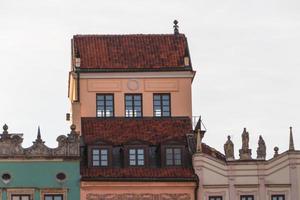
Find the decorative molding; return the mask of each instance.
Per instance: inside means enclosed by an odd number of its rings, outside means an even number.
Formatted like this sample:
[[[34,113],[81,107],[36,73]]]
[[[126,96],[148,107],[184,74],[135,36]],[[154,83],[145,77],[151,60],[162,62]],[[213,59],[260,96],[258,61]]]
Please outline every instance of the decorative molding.
[[[204,196],[205,200],[209,200],[209,197],[212,196],[221,196],[223,200],[224,199],[227,199],[225,198],[226,194],[226,191],[218,191],[214,192],[210,191],[208,192],[204,192]]]
[[[127,88],[131,91],[137,91],[140,87],[139,81],[135,79],[131,79],[127,81]]]
[[[80,73],[80,79],[115,79],[122,78],[129,79],[143,78],[141,79],[148,78],[193,78],[194,76],[194,72],[186,71],[180,71],[176,72],[130,72],[125,72],[119,73],[121,72],[111,73]],[[74,73],[71,75],[75,78],[78,76]]]
[[[37,138],[33,143],[33,145],[27,148],[23,148],[22,145],[23,139],[21,134],[11,134],[7,132],[8,127],[6,124],[3,128],[4,130],[2,134],[0,134],[0,157],[9,158],[15,158],[20,159],[21,157],[28,158],[35,158],[48,157],[52,158],[61,157],[78,157],[80,153],[79,150],[80,139],[79,138],[79,134],[75,131],[76,127],[75,125],[71,125],[71,132],[67,136],[61,135],[57,137],[58,147],[54,148],[47,147],[44,143],[45,143],[41,138],[40,130],[38,130]]]
[[[258,190],[238,190],[236,193],[236,199],[239,199],[241,195],[253,195],[254,197],[254,199],[258,199]]]
[[[175,92],[179,90],[179,84],[177,80],[145,80],[144,85],[145,92],[146,91],[151,92],[151,91],[155,92],[159,92],[159,91],[163,92],[167,91],[168,92]]]
[[[63,199],[66,200],[67,198],[67,189],[41,189],[40,194],[40,199],[42,200],[44,199],[44,195],[47,194],[61,194],[63,195]]]
[[[276,195],[280,194],[285,195],[285,199],[288,200],[290,199],[290,191],[288,190],[284,190],[280,189],[282,190],[278,189],[280,190],[268,190],[267,193],[267,199],[271,199],[271,195],[275,195],[278,194]]]
[[[87,86],[88,88],[86,89],[90,92],[114,92],[121,91],[122,89],[122,82],[119,80],[102,80],[90,79],[92,80],[88,80]]]
[[[16,194],[23,194],[30,195],[30,199],[32,200],[34,197],[35,190],[33,189],[25,188],[22,188],[18,189],[7,189],[7,198],[5,199],[10,200],[12,200],[11,195]]]
[[[191,195],[186,193],[172,194],[168,193],[156,194],[147,193],[137,194],[133,193],[113,194],[101,194],[89,193],[86,195],[86,199],[89,200],[121,200],[119,199],[126,200],[142,200],[140,199],[147,200],[192,200],[192,199]]]

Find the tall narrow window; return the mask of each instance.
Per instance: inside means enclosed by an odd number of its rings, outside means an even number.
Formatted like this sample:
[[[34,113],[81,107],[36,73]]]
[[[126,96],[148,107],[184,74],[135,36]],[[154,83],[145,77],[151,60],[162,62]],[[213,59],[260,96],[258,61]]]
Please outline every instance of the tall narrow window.
[[[98,149],[94,148],[93,150],[92,148],[92,165],[95,166],[104,166],[102,167],[108,166],[108,149]]]
[[[272,195],[271,198],[271,200],[285,200],[285,195]]]
[[[140,94],[126,94],[125,97],[125,116],[128,117],[142,117],[142,95]]]
[[[153,108],[154,116],[157,117],[169,117],[171,115],[170,110],[170,94],[154,94],[153,99]]]
[[[254,200],[254,196],[252,195],[241,195],[240,198],[240,200]]]
[[[144,149],[138,148],[139,149],[132,148],[134,149],[129,149],[129,165],[132,166],[143,166],[145,162],[144,161]]]
[[[114,98],[113,94],[97,94],[96,100],[97,112],[96,110],[97,117],[113,117],[114,115]]]
[[[223,197],[221,196],[209,196],[209,200],[223,200]]]
[[[63,200],[63,195],[61,194],[48,194],[44,195],[44,200]]]
[[[181,148],[166,148],[166,165],[170,165],[168,166],[175,165],[181,165],[182,161],[181,150]]]

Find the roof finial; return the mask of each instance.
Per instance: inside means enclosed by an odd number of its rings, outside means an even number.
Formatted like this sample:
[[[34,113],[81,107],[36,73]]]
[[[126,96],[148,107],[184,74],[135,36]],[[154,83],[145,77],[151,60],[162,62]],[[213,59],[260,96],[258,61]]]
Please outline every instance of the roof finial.
[[[289,151],[294,151],[295,150],[294,146],[294,142],[293,137],[292,127],[290,127],[290,136],[289,147]]]
[[[39,139],[41,139],[40,126],[38,126],[38,128],[37,139],[41,140]]]
[[[40,143],[44,143],[41,137],[40,126],[38,126],[37,138],[36,138],[35,142]]]
[[[175,20],[172,22],[174,23],[173,27],[174,29],[174,33],[175,35],[179,34],[179,30],[178,27],[179,29],[178,22],[179,21]]]
[[[3,129],[3,134],[8,134],[8,130],[7,132],[8,128],[7,124],[4,124]]]

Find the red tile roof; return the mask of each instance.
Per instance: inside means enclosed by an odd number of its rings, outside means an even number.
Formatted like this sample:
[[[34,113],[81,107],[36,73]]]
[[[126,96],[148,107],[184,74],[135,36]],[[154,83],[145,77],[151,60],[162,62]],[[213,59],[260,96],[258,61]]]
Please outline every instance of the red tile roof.
[[[88,168],[82,167],[81,170],[81,174],[84,179],[102,179],[123,178],[117,180],[123,180],[127,178],[134,179],[134,178],[138,179],[147,178],[149,179],[154,178],[169,178],[179,179],[177,178],[184,179],[195,179],[196,176],[194,175],[193,170],[192,168],[182,168],[178,167],[170,168],[140,168],[136,167],[128,168]]]
[[[86,144],[91,144],[98,140],[106,141],[114,145],[118,145],[133,141],[144,141],[151,144],[158,144],[166,142],[170,140],[180,141],[181,143],[186,144],[186,134],[192,132],[192,127],[191,120],[187,117],[158,118],[147,117],[141,118],[98,118],[84,117],[81,119],[82,125],[82,133],[83,139]]]
[[[185,67],[184,64],[184,57],[187,56],[189,57],[187,40],[185,35],[181,34],[176,35],[172,34],[164,34],[166,35],[158,34],[150,34],[148,35],[140,34],[138,35],[75,35],[73,38],[73,52],[77,52],[80,54],[81,62],[80,69],[153,69],[169,69],[192,70],[191,66]]]

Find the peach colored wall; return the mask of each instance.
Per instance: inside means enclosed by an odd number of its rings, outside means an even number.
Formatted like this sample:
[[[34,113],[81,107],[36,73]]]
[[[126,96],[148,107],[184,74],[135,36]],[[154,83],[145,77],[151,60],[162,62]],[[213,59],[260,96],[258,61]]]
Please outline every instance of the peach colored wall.
[[[95,199],[116,199],[117,195],[123,194],[132,197],[129,199],[156,199],[160,200],[162,199],[166,200],[171,199],[195,200],[194,194],[196,183],[190,182],[89,182],[81,181],[81,195],[80,199],[84,200]]]
[[[141,93],[143,96],[143,116],[153,116],[153,93],[171,93],[171,116],[192,116],[191,91],[191,78],[150,78],[148,79],[80,79],[80,91],[81,113],[82,117],[96,117],[96,93],[114,93],[115,109],[115,116],[124,116],[125,109],[124,100],[124,93]]]
[[[266,161],[238,161],[224,162],[206,154],[198,153],[193,156],[193,164],[195,171],[199,178],[199,184],[200,186],[198,192],[199,199],[204,200],[208,200],[208,196],[223,196],[223,200],[240,200],[239,196],[243,194],[248,195],[254,195],[256,200],[271,200],[271,194],[285,194],[285,200],[292,200],[299,199],[300,195],[299,179],[300,165],[300,151],[295,151],[293,152],[286,152],[273,159]]]

